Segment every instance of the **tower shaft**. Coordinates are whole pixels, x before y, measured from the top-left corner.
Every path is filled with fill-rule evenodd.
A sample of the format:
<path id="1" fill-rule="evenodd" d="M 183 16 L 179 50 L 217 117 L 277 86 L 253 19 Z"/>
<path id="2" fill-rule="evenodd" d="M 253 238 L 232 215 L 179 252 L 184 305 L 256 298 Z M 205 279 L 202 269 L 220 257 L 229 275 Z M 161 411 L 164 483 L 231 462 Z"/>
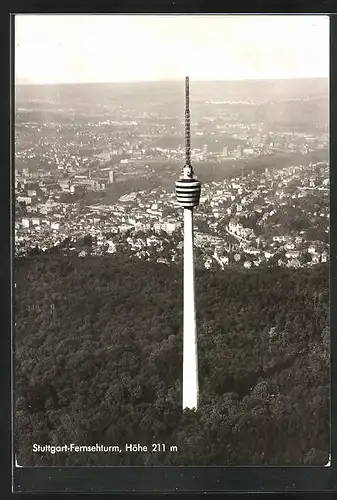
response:
<path id="1" fill-rule="evenodd" d="M 196 323 L 194 281 L 193 223 L 193 208 L 184 208 L 184 257 L 183 266 L 184 270 L 183 283 L 183 408 L 197 409 L 198 403 L 198 373 L 197 350 Z"/>
<path id="2" fill-rule="evenodd" d="M 183 395 L 182 408 L 197 409 L 198 405 L 198 374 L 197 351 L 197 340 L 194 285 L 194 267 L 193 244 L 193 208 L 199 204 L 201 185 L 200 181 L 194 177 L 193 169 L 191 163 L 190 130 L 189 89 L 189 77 L 185 78 L 185 96 L 186 100 L 185 113 L 185 163 L 180 178 L 175 183 L 175 188 L 177 200 L 184 212 L 184 249 L 183 272 Z"/>

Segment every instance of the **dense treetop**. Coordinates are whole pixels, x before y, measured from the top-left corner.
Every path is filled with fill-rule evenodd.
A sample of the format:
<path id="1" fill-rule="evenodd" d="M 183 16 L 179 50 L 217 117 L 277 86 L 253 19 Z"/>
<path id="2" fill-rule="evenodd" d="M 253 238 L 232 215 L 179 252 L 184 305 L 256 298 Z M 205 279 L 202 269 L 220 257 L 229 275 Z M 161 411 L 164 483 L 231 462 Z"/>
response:
<path id="1" fill-rule="evenodd" d="M 329 334 L 328 265 L 324 264 L 308 269 L 269 268 L 249 270 L 226 269 L 215 273 L 197 269 L 196 282 L 199 361 L 200 407 L 196 413 L 181 410 L 182 356 L 182 277 L 180 268 L 132 260 L 119 255 L 85 258 L 44 255 L 37 255 L 16 260 L 15 333 L 16 442 L 20 465 L 177 465 L 324 464 L 328 461 L 329 443 Z M 32 443 L 60 445 L 74 443 L 80 445 L 104 444 L 112 445 L 164 443 L 177 446 L 179 451 L 158 453 L 77 453 L 41 454 L 32 452 Z"/>

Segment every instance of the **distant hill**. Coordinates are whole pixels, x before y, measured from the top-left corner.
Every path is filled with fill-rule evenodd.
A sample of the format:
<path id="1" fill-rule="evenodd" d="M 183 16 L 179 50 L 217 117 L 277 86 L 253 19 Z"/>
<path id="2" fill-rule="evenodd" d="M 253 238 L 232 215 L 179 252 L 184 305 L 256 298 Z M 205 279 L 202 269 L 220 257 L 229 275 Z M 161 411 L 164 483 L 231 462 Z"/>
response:
<path id="1" fill-rule="evenodd" d="M 194 117 L 199 118 L 212 114 L 217 115 L 219 108 L 242 123 L 263 122 L 267 126 L 285 126 L 295 130 L 310 130 L 318 123 L 329 123 L 329 88 L 327 79 L 304 79 L 302 80 L 262 80 L 233 82 L 229 81 L 219 82 L 193 82 L 191 89 L 191 110 Z M 153 112 L 159 117 L 180 117 L 184 104 L 183 83 L 148 82 L 150 83 L 53 85 L 24 85 L 16 87 L 17 123 L 28 121 L 67 123 L 72 121 L 82 123 L 100 121 L 102 117 L 102 106 L 113 107 L 123 105 L 132 107 L 136 112 Z M 69 110 L 74 110 L 75 115 L 71 114 Z"/>
<path id="2" fill-rule="evenodd" d="M 308 79 L 248 80 L 234 81 L 191 81 L 191 101 L 206 100 L 232 99 L 258 101 L 297 99 L 329 97 L 329 78 L 310 78 Z M 184 81 L 180 82 L 151 82 L 129 83 L 101 83 L 50 85 L 16 85 L 17 101 L 29 99 L 54 99 L 58 98 L 62 100 L 74 99 L 80 102 L 84 97 L 96 101 L 98 95 L 104 100 L 118 99 L 122 98 L 129 99 L 134 95 L 136 99 L 140 97 L 153 102 L 167 100 L 184 100 Z"/>
<path id="3" fill-rule="evenodd" d="M 53 257 L 40 255 L 15 261 L 16 294 L 15 298 L 16 324 L 15 340 L 16 422 L 15 438 L 19 465 L 253 465 L 273 465 L 324 464 L 328 461 L 329 443 L 329 278 L 328 265 L 296 270 L 275 268 L 239 271 L 230 269 L 215 274 L 203 270 L 197 271 L 196 282 L 200 386 L 200 408 L 197 413 L 181 411 L 182 347 L 182 279 L 181 268 L 124 259 L 121 255 L 98 258 Z M 134 442 L 149 445 L 155 442 L 178 446 L 178 452 L 152 453 L 72 453 L 44 454 L 32 453 L 32 444 L 62 444 L 67 443 L 121 445 Z"/>
<path id="4" fill-rule="evenodd" d="M 328 123 L 329 117 L 329 102 L 327 98 L 321 97 L 316 99 L 306 100 L 290 100 L 279 102 L 274 102 L 259 106 L 257 109 L 257 121 L 263 122 L 267 125 L 274 126 L 274 125 L 283 126 L 287 126 L 294 129 L 302 128 L 319 123 Z"/>

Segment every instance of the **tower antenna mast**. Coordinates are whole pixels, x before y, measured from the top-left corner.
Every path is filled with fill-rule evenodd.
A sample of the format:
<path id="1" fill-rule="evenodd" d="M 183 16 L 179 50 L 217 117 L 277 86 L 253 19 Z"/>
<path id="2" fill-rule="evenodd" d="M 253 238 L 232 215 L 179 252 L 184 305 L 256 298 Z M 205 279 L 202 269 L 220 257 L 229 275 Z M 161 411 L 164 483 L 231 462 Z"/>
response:
<path id="1" fill-rule="evenodd" d="M 185 163 L 186 165 L 191 167 L 192 169 L 191 162 L 191 150 L 190 127 L 190 120 L 189 97 L 189 77 L 186 77 L 185 82 Z"/>
<path id="2" fill-rule="evenodd" d="M 191 162 L 190 116 L 189 95 L 189 77 L 185 77 L 185 162 L 180 179 L 176 181 L 175 185 L 177 201 L 184 211 L 184 249 L 183 272 L 183 395 L 182 408 L 197 409 L 198 405 L 198 395 L 199 391 L 198 382 L 197 339 L 195 305 L 194 269 L 193 234 L 193 208 L 199 204 L 201 189 L 201 182 L 195 178 Z"/>

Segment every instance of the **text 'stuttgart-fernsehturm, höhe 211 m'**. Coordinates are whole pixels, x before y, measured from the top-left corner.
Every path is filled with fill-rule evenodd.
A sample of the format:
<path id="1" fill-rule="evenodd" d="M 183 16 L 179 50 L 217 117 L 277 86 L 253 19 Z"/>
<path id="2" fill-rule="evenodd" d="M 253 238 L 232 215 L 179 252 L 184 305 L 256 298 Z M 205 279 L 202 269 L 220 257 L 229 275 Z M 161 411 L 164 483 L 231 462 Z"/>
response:
<path id="1" fill-rule="evenodd" d="M 186 97 L 185 120 L 185 147 L 186 157 L 184 166 L 180 178 L 176 181 L 175 186 L 177 201 L 184 211 L 184 252 L 183 267 L 184 271 L 183 280 L 183 396 L 182 407 L 196 410 L 198 406 L 198 374 L 197 341 L 195 303 L 194 278 L 193 223 L 193 208 L 199 204 L 201 185 L 200 181 L 195 178 L 191 163 L 190 142 L 190 121 L 189 98 L 189 77 L 186 77 L 185 82 Z"/>

